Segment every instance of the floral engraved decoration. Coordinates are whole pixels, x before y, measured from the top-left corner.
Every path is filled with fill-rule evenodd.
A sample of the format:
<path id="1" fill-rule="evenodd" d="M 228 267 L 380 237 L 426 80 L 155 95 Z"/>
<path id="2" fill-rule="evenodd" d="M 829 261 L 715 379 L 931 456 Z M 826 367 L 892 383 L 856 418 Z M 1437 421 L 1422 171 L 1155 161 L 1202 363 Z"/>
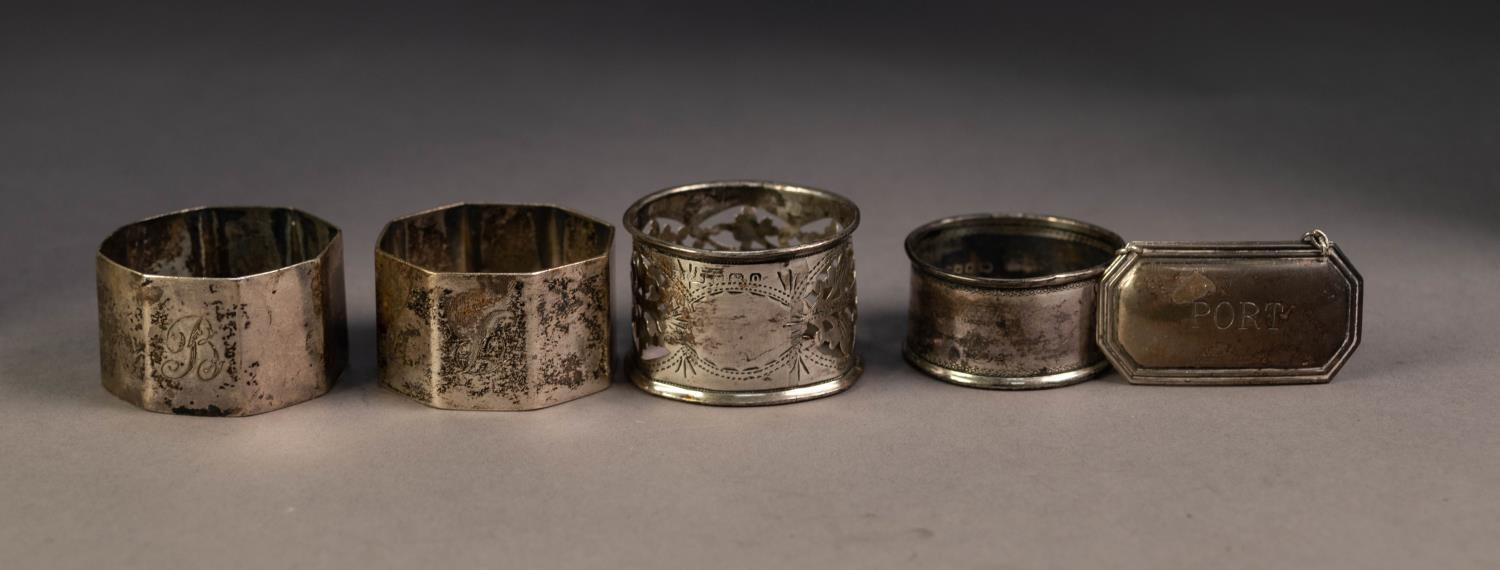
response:
<path id="1" fill-rule="evenodd" d="M 694 381 L 690 383 L 716 389 L 736 389 L 798 386 L 834 379 L 854 368 L 853 348 L 856 305 L 852 248 L 846 242 L 819 253 L 775 263 L 725 265 L 675 258 L 637 245 L 631 260 L 635 277 L 633 330 L 640 369 L 653 379 Z M 784 244 L 803 237 L 757 233 L 749 240 Z M 701 231 L 706 239 L 723 239 Z"/>

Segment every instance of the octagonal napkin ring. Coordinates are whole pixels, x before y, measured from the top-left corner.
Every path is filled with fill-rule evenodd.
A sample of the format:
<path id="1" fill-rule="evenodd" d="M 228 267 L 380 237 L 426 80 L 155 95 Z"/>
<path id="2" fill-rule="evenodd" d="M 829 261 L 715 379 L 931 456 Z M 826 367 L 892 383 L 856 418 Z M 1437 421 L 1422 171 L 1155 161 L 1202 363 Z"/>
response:
<path id="1" fill-rule="evenodd" d="M 102 383 L 109 392 L 144 409 L 157 412 L 206 416 L 246 416 L 278 409 L 325 394 L 348 365 L 340 230 L 327 222 L 292 208 L 217 207 L 191 209 L 151 218 L 122 227 L 104 239 L 96 255 Z"/>
<path id="2" fill-rule="evenodd" d="M 611 379 L 609 255 L 613 237 L 612 226 L 573 211 L 549 205 L 457 204 L 407 216 L 388 223 L 376 247 L 378 365 L 381 384 L 432 407 L 463 410 L 528 410 L 552 406 L 606 389 Z"/>

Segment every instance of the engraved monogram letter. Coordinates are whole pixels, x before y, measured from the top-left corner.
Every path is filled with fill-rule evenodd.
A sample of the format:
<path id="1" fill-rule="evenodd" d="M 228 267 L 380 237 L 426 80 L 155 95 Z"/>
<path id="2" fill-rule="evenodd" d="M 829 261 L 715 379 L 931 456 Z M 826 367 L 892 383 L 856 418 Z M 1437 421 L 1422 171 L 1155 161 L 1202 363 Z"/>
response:
<path id="1" fill-rule="evenodd" d="M 206 316 L 185 316 L 174 321 L 167 331 L 165 345 L 166 357 L 161 367 L 162 373 L 166 378 L 174 380 L 183 378 L 192 372 L 201 380 L 207 381 L 217 376 L 223 367 L 223 362 L 212 340 L 214 329 L 212 322 Z"/>

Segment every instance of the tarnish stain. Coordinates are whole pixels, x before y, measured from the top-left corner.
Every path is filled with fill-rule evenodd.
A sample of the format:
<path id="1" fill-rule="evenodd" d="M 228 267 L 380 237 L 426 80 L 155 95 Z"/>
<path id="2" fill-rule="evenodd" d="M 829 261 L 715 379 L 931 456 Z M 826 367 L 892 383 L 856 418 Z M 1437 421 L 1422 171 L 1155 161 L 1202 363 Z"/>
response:
<path id="1" fill-rule="evenodd" d="M 922 275 L 914 275 L 912 283 L 912 309 L 909 315 L 907 346 L 921 358 L 949 369 L 978 375 L 1016 378 L 1052 374 L 1091 366 L 1103 358 L 1093 340 L 1094 284 L 1086 281 L 1059 286 L 1028 289 L 991 289 L 959 285 Z"/>
<path id="2" fill-rule="evenodd" d="M 1174 304 L 1184 304 L 1193 302 L 1211 295 L 1217 290 L 1214 282 L 1202 273 L 1197 271 L 1191 271 L 1174 276 L 1171 286 L 1170 298 Z"/>

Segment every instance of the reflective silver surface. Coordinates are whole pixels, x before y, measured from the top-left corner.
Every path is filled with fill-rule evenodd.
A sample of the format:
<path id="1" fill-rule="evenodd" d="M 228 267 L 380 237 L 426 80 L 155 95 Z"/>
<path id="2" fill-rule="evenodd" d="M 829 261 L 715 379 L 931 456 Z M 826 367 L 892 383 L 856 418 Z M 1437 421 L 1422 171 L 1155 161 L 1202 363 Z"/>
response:
<path id="1" fill-rule="evenodd" d="M 311 215 L 288 208 L 197 208 L 156 217 L 120 228 L 103 241 L 96 256 L 102 384 L 112 394 L 150 411 L 203 416 L 246 416 L 279 409 L 324 394 L 347 367 L 347 349 L 340 230 Z"/>
<path id="2" fill-rule="evenodd" d="M 460 204 L 411 215 L 388 223 L 376 248 L 378 364 L 380 380 L 385 386 L 436 408 L 471 410 L 530 410 L 558 404 L 607 389 L 611 378 L 609 283 L 609 257 L 614 228 L 590 217 L 554 206 Z"/>
<path id="3" fill-rule="evenodd" d="M 1360 342 L 1363 280 L 1338 247 L 1315 229 L 1301 241 L 1200 243 L 1132 242 L 1105 273 L 1099 309 L 1099 343 L 1121 374 L 1136 384 L 1281 384 L 1330 382 Z"/>
<path id="4" fill-rule="evenodd" d="M 833 394 L 851 386 L 862 370 L 854 348 L 856 294 L 851 235 L 859 221 L 858 209 L 848 199 L 822 190 L 765 182 L 719 182 L 672 188 L 643 198 L 628 209 L 623 222 L 635 238 L 632 256 L 634 353 L 631 359 L 631 379 L 644 390 L 668 398 L 714 405 L 760 405 L 792 402 Z"/>
<path id="5" fill-rule="evenodd" d="M 942 219 L 917 228 L 906 238 L 906 250 L 912 264 L 908 327 L 903 353 L 913 366 L 939 379 L 964 386 L 998 389 L 1027 389 L 1063 386 L 1086 380 L 1108 367 L 1094 343 L 1093 319 L 1098 279 L 1123 240 L 1111 231 L 1079 221 L 1050 216 L 1015 214 L 976 214 Z"/>

